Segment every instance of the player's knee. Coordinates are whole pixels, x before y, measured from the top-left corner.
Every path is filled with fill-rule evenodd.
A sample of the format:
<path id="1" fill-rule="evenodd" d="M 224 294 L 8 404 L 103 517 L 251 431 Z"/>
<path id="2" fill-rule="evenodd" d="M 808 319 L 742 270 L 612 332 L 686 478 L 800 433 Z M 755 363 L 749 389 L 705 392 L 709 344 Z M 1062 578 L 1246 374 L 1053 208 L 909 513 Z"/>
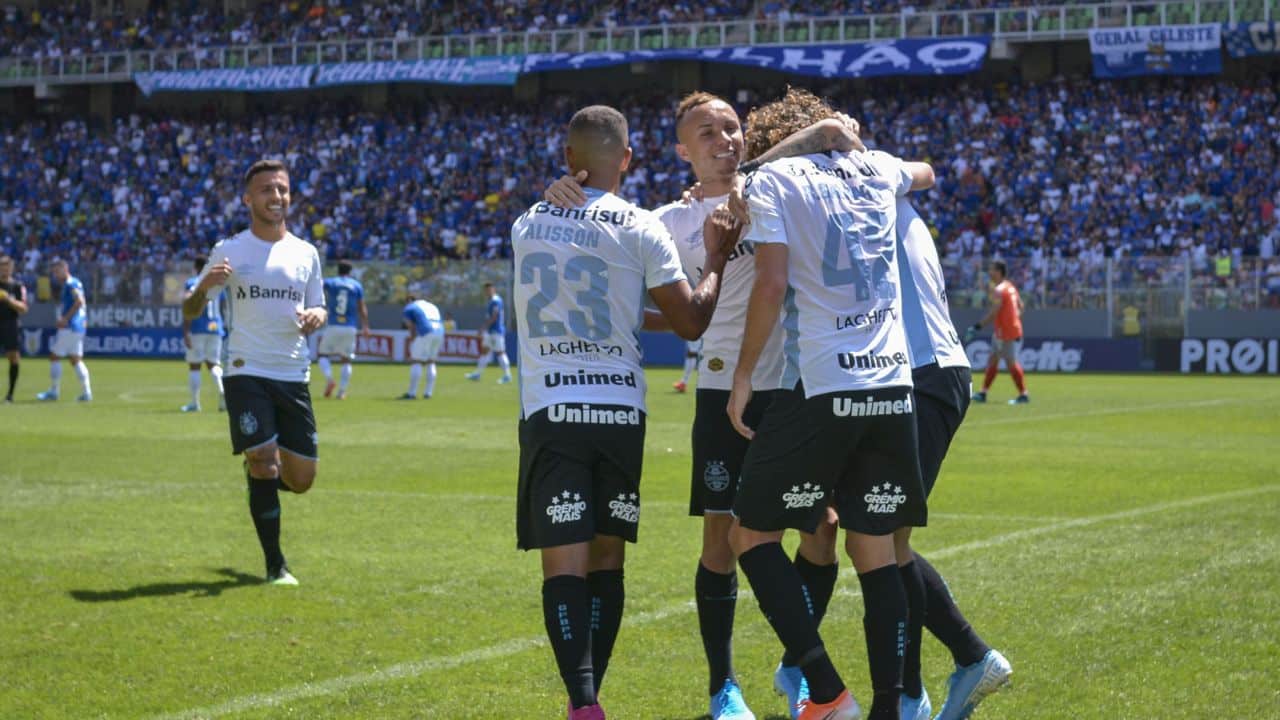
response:
<path id="1" fill-rule="evenodd" d="M 273 443 L 244 452 L 250 477 L 258 479 L 273 479 L 280 476 L 280 468 L 277 449 Z"/>
<path id="2" fill-rule="evenodd" d="M 313 463 L 309 466 L 304 465 L 300 467 L 285 466 L 282 478 L 283 482 L 295 493 L 301 494 L 307 492 L 313 485 L 316 475 L 316 469 Z"/>
<path id="3" fill-rule="evenodd" d="M 621 538 L 610 536 L 597 536 L 590 544 L 589 571 L 619 569 L 623 567 L 625 562 L 625 541 Z"/>
<path id="4" fill-rule="evenodd" d="M 834 531 L 829 533 L 819 532 L 812 534 L 802 533 L 798 549 L 798 553 L 810 563 L 819 566 L 829 566 L 838 562 L 838 556 Z"/>

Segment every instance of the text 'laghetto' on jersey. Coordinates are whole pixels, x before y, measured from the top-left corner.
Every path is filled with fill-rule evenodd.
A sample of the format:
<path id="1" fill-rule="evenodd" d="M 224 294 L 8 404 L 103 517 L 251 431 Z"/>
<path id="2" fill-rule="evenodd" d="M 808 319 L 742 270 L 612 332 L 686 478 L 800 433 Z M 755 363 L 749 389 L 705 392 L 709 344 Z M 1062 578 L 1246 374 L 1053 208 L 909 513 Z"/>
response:
<path id="1" fill-rule="evenodd" d="M 746 194 L 752 215 L 747 240 L 757 244 L 778 243 L 788 245 L 788 283 L 783 310 L 785 368 L 783 378 L 784 388 L 803 380 L 806 397 L 840 391 L 911 385 L 911 366 L 903 324 L 895 229 L 898 198 L 910 190 L 912 180 L 900 159 L 887 155 L 853 153 L 785 158 L 768 164 L 747 179 Z"/>

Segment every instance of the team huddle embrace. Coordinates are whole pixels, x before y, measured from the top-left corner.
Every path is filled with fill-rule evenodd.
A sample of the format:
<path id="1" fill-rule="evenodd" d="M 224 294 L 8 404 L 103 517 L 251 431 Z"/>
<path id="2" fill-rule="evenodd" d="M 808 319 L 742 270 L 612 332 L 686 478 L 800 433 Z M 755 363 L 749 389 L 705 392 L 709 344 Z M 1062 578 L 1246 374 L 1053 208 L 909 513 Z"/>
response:
<path id="1" fill-rule="evenodd" d="M 604 718 L 598 697 L 623 616 L 625 544 L 636 541 L 642 506 L 641 473 L 647 410 L 637 330 L 667 330 L 700 343 L 692 454 L 690 515 L 703 517 L 703 543 L 694 582 L 713 720 L 753 720 L 732 663 L 731 643 L 740 566 L 783 647 L 773 682 L 793 718 L 851 720 L 863 712 L 826 652 L 819 628 L 839 575 L 836 546 L 840 528 L 862 590 L 866 649 L 871 677 L 869 718 L 929 719 L 933 708 L 920 676 L 920 640 L 926 625 L 951 651 L 957 664 L 938 718 L 963 718 L 1010 678 L 1011 667 L 967 624 L 935 569 L 910 548 L 911 529 L 927 524 L 927 498 L 970 399 L 970 367 L 949 316 L 942 273 L 931 234 L 911 206 L 908 195 L 934 185 L 931 166 L 865 148 L 856 123 L 805 91 L 790 90 L 784 98 L 751 111 L 746 132 L 731 105 L 710 93 L 692 93 L 676 108 L 677 155 L 691 165 L 699 185 L 688 197 L 648 212 L 616 195 L 631 156 L 626 118 L 606 105 L 583 108 L 570 120 L 564 153 L 569 172 L 512 226 L 521 403 L 517 546 L 541 552 L 545 626 L 568 697 L 569 720 Z M 780 541 L 789 529 L 802 534 L 797 556 L 788 558 Z"/>

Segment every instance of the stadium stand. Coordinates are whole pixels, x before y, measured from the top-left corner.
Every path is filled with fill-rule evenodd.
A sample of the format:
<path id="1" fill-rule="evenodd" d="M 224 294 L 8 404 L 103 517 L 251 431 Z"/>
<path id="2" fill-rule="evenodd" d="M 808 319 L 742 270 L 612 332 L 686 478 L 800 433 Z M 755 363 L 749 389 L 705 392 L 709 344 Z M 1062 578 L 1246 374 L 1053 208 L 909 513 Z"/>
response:
<path id="1" fill-rule="evenodd" d="M 0 249 L 19 254 L 34 244 L 44 256 L 164 260 L 186 257 L 242 225 L 237 158 L 280 154 L 291 163 L 295 185 L 294 231 L 317 242 L 330 258 L 506 257 L 509 224 L 560 171 L 559 137 L 574 102 L 563 96 L 533 105 L 475 98 L 443 100 L 378 116 L 330 105 L 307 117 L 287 113 L 241 120 L 130 116 L 105 127 L 90 127 L 83 119 L 29 120 L 4 129 L 0 158 Z M 1099 257 L 1189 254 L 1203 260 L 1223 249 L 1250 257 L 1275 248 L 1280 197 L 1280 76 L 1271 74 L 1235 82 L 1218 79 L 1173 79 L 1130 84 L 1061 79 L 1025 85 L 927 84 L 873 97 L 837 86 L 826 91 L 833 101 L 861 119 L 873 144 L 901 155 L 931 159 L 939 170 L 939 189 L 919 201 L 949 257 Z M 622 103 L 631 121 L 636 160 L 623 192 L 649 208 L 677 196 L 691 179 L 670 148 L 675 143 L 669 110 L 676 97 L 657 95 Z"/>

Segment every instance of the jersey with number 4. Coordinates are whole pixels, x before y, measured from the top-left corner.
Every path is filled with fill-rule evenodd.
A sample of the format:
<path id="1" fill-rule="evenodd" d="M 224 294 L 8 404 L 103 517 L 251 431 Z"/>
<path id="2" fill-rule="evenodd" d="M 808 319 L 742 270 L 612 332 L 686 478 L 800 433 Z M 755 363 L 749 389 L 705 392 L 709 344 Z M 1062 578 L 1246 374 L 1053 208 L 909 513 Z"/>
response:
<path id="1" fill-rule="evenodd" d="M 752 243 L 788 245 L 788 283 L 783 310 L 786 365 L 783 375 L 784 388 L 802 380 L 807 397 L 833 392 L 911 385 L 911 366 L 903 324 L 895 229 L 897 198 L 911 189 L 911 178 L 900 159 L 886 155 L 838 154 L 786 158 L 765 165 L 748 179 L 746 190 L 752 220 L 747 237 Z"/>
<path id="2" fill-rule="evenodd" d="M 669 233 L 654 215 L 610 193 L 588 188 L 586 206 L 566 210 L 544 202 L 536 203 L 514 223 L 512 231 L 515 271 L 514 310 L 518 328 L 522 411 L 525 418 L 555 403 L 616 404 L 645 410 L 645 380 L 640 364 L 639 333 L 647 290 L 686 280 Z"/>

